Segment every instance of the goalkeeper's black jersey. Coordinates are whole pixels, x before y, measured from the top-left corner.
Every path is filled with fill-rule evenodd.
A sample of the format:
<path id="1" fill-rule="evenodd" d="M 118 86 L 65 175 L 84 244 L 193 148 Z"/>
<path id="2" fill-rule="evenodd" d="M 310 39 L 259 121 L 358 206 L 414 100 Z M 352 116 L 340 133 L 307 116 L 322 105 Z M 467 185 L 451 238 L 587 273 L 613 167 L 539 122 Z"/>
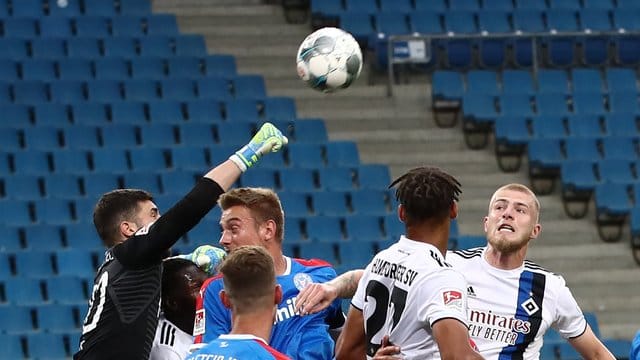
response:
<path id="1" fill-rule="evenodd" d="M 218 184 L 206 178 L 202 178 L 191 192 L 154 223 L 138 230 L 134 236 L 106 251 L 105 260 L 97 272 L 87 314 L 85 318 L 79 346 L 80 350 L 74 355 L 74 359 L 147 359 L 153 342 L 158 320 L 162 267 L 162 260 L 170 248 L 178 239 L 199 222 L 202 217 L 212 208 L 223 191 Z M 73 348 L 79 344 L 70 344 Z"/>

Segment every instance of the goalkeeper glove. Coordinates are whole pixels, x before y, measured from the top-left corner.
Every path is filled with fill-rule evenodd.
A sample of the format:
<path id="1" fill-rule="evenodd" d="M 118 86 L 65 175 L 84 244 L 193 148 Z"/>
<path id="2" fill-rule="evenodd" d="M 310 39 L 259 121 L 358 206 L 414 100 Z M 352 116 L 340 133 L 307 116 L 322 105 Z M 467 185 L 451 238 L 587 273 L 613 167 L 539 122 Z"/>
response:
<path id="1" fill-rule="evenodd" d="M 259 130 L 254 136 L 249 143 L 228 158 L 235 163 L 239 167 L 242 172 L 244 172 L 249 168 L 257 163 L 262 156 L 270 152 L 278 152 L 282 147 L 288 143 L 288 139 L 273 125 L 267 122 L 263 124 Z"/>
<path id="2" fill-rule="evenodd" d="M 188 254 L 178 255 L 174 258 L 180 258 L 192 261 L 195 264 L 201 269 L 206 272 L 208 276 L 215 276 L 218 272 L 218 266 L 227 255 L 223 249 L 209 245 L 203 245 L 198 247 L 192 252 Z"/>

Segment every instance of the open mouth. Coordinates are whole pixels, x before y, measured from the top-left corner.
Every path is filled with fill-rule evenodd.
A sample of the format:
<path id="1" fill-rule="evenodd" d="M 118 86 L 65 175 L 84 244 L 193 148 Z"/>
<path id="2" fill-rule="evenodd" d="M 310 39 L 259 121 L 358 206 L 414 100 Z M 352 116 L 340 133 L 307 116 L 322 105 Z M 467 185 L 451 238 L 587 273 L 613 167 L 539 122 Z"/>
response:
<path id="1" fill-rule="evenodd" d="M 504 224 L 498 227 L 498 229 L 499 232 L 511 232 L 511 233 L 515 232 L 515 230 L 512 226 L 507 224 Z"/>

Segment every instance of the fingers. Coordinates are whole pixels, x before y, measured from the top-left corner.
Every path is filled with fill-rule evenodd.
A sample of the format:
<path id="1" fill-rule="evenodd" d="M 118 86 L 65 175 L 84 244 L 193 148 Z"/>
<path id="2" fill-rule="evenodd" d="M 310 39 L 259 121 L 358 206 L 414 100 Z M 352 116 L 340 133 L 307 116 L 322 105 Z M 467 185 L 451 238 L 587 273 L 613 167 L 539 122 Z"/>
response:
<path id="1" fill-rule="evenodd" d="M 295 307 L 296 312 L 302 315 L 306 315 L 315 313 L 325 308 L 326 298 L 321 284 L 315 284 L 315 283 L 307 286 L 301 291 L 297 297 Z"/>

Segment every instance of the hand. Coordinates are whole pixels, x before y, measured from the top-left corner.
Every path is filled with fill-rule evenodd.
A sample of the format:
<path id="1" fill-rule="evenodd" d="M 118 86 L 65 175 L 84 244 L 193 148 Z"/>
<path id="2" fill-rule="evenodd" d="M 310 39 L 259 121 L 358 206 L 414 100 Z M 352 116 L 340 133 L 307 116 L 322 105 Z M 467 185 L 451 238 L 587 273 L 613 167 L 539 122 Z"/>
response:
<path id="1" fill-rule="evenodd" d="M 282 147 L 288 143 L 288 139 L 273 125 L 269 122 L 263 124 L 259 130 L 254 136 L 248 144 L 243 147 L 230 157 L 230 158 L 243 172 L 257 163 L 262 156 L 270 152 L 278 152 Z"/>
<path id="2" fill-rule="evenodd" d="M 312 314 L 323 310 L 329 306 L 337 297 L 337 291 L 334 286 L 326 283 L 313 283 L 308 285 L 298 294 L 295 305 L 296 314 L 305 315 Z"/>
<path id="3" fill-rule="evenodd" d="M 376 352 L 372 360 L 398 360 L 403 358 L 400 355 L 400 347 L 392 344 L 389 340 L 389 336 L 385 335 L 381 342 L 381 346 Z"/>
<path id="4" fill-rule="evenodd" d="M 192 261 L 194 263 L 201 269 L 206 272 L 208 276 L 213 276 L 217 274 L 218 266 L 226 256 L 228 254 L 223 249 L 209 245 L 203 245 L 198 247 L 192 252 L 188 254 L 178 255 L 174 258 L 180 258 Z"/>

